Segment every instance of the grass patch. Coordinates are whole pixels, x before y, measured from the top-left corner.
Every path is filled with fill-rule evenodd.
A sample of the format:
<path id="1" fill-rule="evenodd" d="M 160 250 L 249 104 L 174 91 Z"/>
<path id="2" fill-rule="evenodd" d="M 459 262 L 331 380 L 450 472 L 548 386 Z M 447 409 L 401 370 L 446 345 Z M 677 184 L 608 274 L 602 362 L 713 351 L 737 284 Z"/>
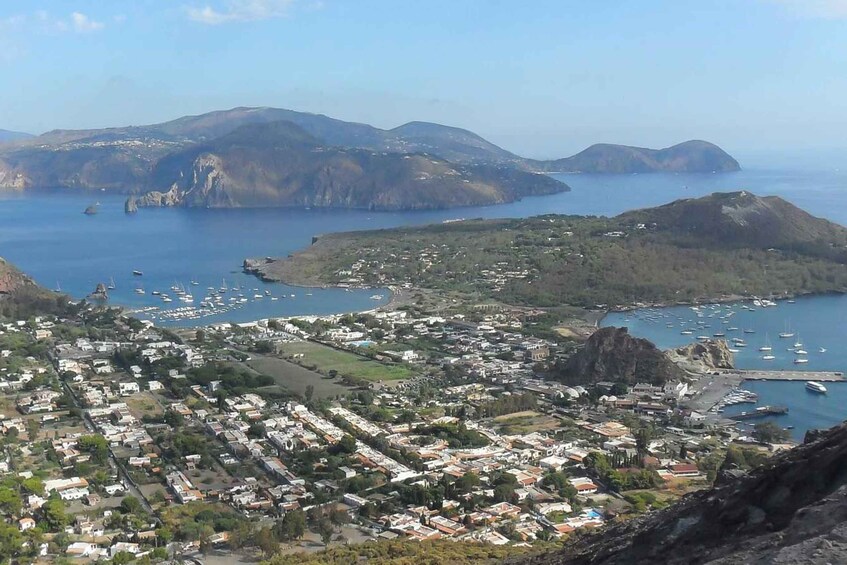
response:
<path id="1" fill-rule="evenodd" d="M 371 381 L 392 380 L 401 380 L 410 378 L 416 374 L 410 367 L 400 364 L 391 364 L 378 362 L 368 358 L 311 342 L 285 343 L 282 349 L 283 355 L 304 355 L 295 362 L 308 368 L 313 366 L 316 371 L 325 374 L 335 371 L 340 376 L 346 375 Z"/>

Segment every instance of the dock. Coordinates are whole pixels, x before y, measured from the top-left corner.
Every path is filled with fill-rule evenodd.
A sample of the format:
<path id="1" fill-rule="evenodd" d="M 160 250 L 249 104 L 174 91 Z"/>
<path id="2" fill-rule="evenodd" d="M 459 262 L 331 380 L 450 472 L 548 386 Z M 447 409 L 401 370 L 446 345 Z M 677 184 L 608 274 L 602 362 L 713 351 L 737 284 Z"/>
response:
<path id="1" fill-rule="evenodd" d="M 797 381 L 806 381 L 835 382 L 844 381 L 844 375 L 840 372 L 816 371 L 767 370 L 739 370 L 734 371 L 745 380 Z"/>
<path id="2" fill-rule="evenodd" d="M 782 415 L 788 413 L 788 407 L 784 406 L 763 406 L 755 410 L 742 412 L 736 415 L 728 416 L 729 419 L 734 420 L 744 420 L 775 415 Z"/>

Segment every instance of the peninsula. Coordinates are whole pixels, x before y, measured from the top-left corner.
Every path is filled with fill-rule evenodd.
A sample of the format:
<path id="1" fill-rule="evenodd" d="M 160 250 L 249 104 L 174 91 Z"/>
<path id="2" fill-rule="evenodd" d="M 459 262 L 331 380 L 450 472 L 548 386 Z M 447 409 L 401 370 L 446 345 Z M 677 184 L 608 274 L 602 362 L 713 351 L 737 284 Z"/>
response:
<path id="1" fill-rule="evenodd" d="M 843 291 L 847 286 L 847 229 L 815 217 L 777 197 L 759 197 L 748 192 L 733 192 L 677 201 L 663 206 L 624 213 L 613 218 L 551 215 L 522 219 L 460 221 L 428 226 L 333 234 L 318 237 L 313 245 L 285 259 L 246 260 L 245 269 L 266 279 L 298 284 L 367 286 L 408 285 L 445 291 L 458 291 L 509 304 L 542 307 L 566 305 L 606 309 L 623 308 L 638 304 L 714 301 L 740 296 L 776 296 Z"/>

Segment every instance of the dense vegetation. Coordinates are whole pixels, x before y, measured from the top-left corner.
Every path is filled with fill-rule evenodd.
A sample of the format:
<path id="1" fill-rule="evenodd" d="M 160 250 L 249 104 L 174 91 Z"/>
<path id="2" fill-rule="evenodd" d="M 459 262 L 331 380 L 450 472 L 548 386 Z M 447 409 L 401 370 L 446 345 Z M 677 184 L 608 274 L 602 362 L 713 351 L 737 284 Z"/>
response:
<path id="1" fill-rule="evenodd" d="M 548 216 L 515 220 L 474 220 L 421 227 L 337 234 L 323 237 L 307 249 L 286 260 L 258 265 L 255 269 L 264 276 L 297 282 L 340 283 L 354 276 L 369 285 L 408 282 L 421 287 L 464 292 L 509 303 L 549 307 L 564 304 L 591 307 L 598 305 L 628 305 L 638 302 L 666 302 L 702 300 L 741 295 L 773 295 L 834 291 L 847 289 L 847 229 L 809 215 L 777 197 L 760 198 L 748 193 L 729 193 L 682 201 L 666 206 L 624 214 L 614 218 Z"/>
<path id="2" fill-rule="evenodd" d="M 387 541 L 334 548 L 316 553 L 298 553 L 286 555 L 278 555 L 266 563 L 270 565 L 347 565 L 365 560 L 370 565 L 413 565 L 471 564 L 500 563 L 505 559 L 516 556 L 525 556 L 552 549 L 552 544 L 537 547 L 501 546 L 480 543 L 440 540 L 419 542 L 415 541 Z"/>

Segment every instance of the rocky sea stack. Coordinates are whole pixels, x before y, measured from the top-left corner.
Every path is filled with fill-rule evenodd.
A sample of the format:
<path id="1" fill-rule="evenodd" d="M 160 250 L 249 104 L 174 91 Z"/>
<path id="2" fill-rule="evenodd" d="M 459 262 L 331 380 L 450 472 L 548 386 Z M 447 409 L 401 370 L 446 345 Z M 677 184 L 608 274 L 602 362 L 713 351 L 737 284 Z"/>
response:
<path id="1" fill-rule="evenodd" d="M 562 380 L 569 384 L 589 384 L 601 381 L 623 382 L 630 385 L 640 382 L 645 382 L 658 385 L 681 378 L 685 375 L 684 371 L 671 361 L 669 357 L 648 340 L 631 336 L 626 328 L 605 327 L 598 330 L 586 341 L 585 345 L 570 358 L 565 365 L 561 375 Z"/>

